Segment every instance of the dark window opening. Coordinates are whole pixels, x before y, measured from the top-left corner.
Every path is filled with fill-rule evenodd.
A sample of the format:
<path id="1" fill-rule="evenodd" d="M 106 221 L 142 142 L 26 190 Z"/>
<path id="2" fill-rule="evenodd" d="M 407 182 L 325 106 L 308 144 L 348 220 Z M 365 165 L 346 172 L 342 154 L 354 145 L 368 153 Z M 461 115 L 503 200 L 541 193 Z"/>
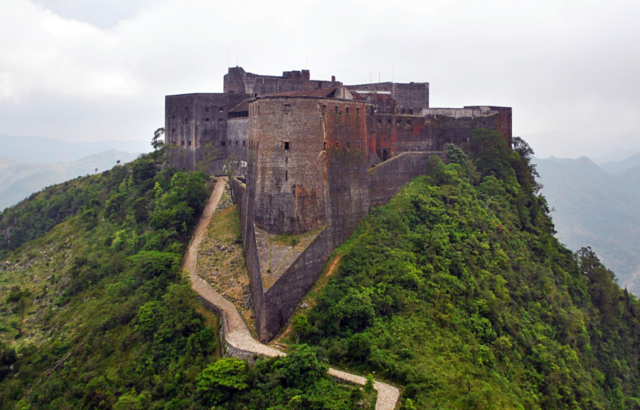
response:
<path id="1" fill-rule="evenodd" d="M 235 143 L 236 146 L 240 144 L 239 143 L 236 139 L 236 145 Z"/>
<path id="2" fill-rule="evenodd" d="M 224 111 L 223 107 L 220 107 L 219 110 L 220 113 L 224 112 Z"/>
<path id="3" fill-rule="evenodd" d="M 346 115 L 349 115 L 349 107 L 346 107 L 345 112 L 346 110 Z"/>
<path id="4" fill-rule="evenodd" d="M 205 118 L 205 122 L 209 122 L 209 118 Z"/>
<path id="5" fill-rule="evenodd" d="M 339 148 L 339 142 L 336 142 L 336 148 Z"/>
<path id="6" fill-rule="evenodd" d="M 181 141 L 181 145 L 184 146 L 184 141 Z"/>
<path id="7" fill-rule="evenodd" d="M 225 144 L 225 141 L 221 141 L 220 145 L 221 143 L 221 146 L 225 146 L 226 142 Z"/>
<path id="8" fill-rule="evenodd" d="M 392 120 L 390 119 L 387 120 L 387 125 L 391 126 L 392 122 Z"/>
<path id="9" fill-rule="evenodd" d="M 175 131 L 175 128 L 172 128 L 172 133 L 176 132 Z"/>
<path id="10" fill-rule="evenodd" d="M 283 149 L 285 150 L 289 150 L 290 144 L 289 142 L 283 142 Z"/>
<path id="11" fill-rule="evenodd" d="M 285 171 L 285 181 L 288 181 L 288 171 Z"/>
<path id="12" fill-rule="evenodd" d="M 382 121 L 383 120 L 379 119 L 377 121 L 378 125 L 381 125 Z"/>
<path id="13" fill-rule="evenodd" d="M 323 150 L 325 150 L 326 152 L 327 146 L 327 142 L 324 142 L 324 146 Z"/>
<path id="14" fill-rule="evenodd" d="M 190 140 L 189 142 L 188 140 L 188 146 L 191 146 L 192 145 Z"/>
<path id="15" fill-rule="evenodd" d="M 325 105 L 323 105 L 322 110 L 323 113 L 325 113 L 327 108 L 327 106 Z"/>
<path id="16" fill-rule="evenodd" d="M 246 141 L 243 141 L 243 146 L 246 146 Z"/>
<path id="17" fill-rule="evenodd" d="M 360 110 L 358 106 L 356 109 L 356 115 L 359 115 L 360 114 Z"/>
<path id="18" fill-rule="evenodd" d="M 291 112 L 291 105 L 287 104 L 286 104 L 285 103 L 284 108 L 285 113 L 287 113 Z"/>
<path id="19" fill-rule="evenodd" d="M 335 112 L 337 115 L 339 111 L 338 106 L 335 106 Z"/>

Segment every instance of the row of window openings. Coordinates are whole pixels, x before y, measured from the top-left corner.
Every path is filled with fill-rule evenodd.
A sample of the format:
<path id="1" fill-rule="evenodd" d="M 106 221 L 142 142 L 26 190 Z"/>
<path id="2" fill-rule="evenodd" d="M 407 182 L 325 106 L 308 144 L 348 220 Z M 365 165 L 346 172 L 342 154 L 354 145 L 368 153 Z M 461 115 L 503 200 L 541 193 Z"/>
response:
<path id="1" fill-rule="evenodd" d="M 220 144 L 222 146 L 226 146 L 226 141 L 221 141 Z M 238 146 L 240 141 L 236 140 L 235 143 L 236 146 Z M 246 146 L 246 141 L 242 141 L 242 146 Z M 230 144 L 228 145 L 232 146 L 234 141 L 230 141 Z"/>
<path id="2" fill-rule="evenodd" d="M 210 120 L 211 119 L 207 117 L 203 120 L 206 122 L 209 122 Z M 218 121 L 220 123 L 221 123 L 225 120 L 223 118 L 219 118 Z M 184 121 L 185 124 L 188 123 L 188 118 L 185 118 Z M 175 119 L 175 116 L 173 116 L 173 119 Z"/>
<path id="3" fill-rule="evenodd" d="M 397 120 L 395 124 L 399 126 L 402 125 L 402 120 Z M 392 125 L 392 121 L 391 119 L 387 119 L 387 125 L 390 126 Z M 413 123 L 409 120 L 406 120 L 406 125 L 411 126 L 412 124 Z M 382 125 L 382 120 L 380 119 L 377 120 L 378 125 Z"/>
<path id="4" fill-rule="evenodd" d="M 283 142 L 282 145 L 283 150 L 290 150 L 290 142 Z M 346 148 L 350 150 L 351 146 L 350 142 L 346 142 Z M 358 142 L 356 144 L 356 148 L 359 149 L 361 148 L 361 144 L 362 143 Z M 324 148 L 322 148 L 326 151 L 328 144 L 327 142 L 324 142 Z M 336 142 L 335 145 L 336 148 L 340 148 L 340 142 Z"/>
<path id="5" fill-rule="evenodd" d="M 342 111 L 340 111 L 338 106 L 334 106 L 335 114 L 342 115 Z M 349 107 L 345 107 L 345 111 L 348 116 L 350 113 L 350 109 Z M 356 107 L 356 115 L 360 115 L 360 108 L 358 107 Z M 323 112 L 326 112 L 327 105 L 323 105 Z"/>
<path id="6" fill-rule="evenodd" d="M 226 146 L 226 141 L 221 141 L 220 144 L 222 146 Z M 187 146 L 191 146 L 192 144 L 192 142 L 191 141 L 187 141 Z M 186 141 L 182 140 L 181 143 L 182 146 L 184 146 Z M 246 146 L 246 141 L 242 141 L 242 146 Z M 236 146 L 239 146 L 239 141 L 236 140 L 235 143 Z M 233 145 L 233 141 L 230 141 L 230 146 Z"/>

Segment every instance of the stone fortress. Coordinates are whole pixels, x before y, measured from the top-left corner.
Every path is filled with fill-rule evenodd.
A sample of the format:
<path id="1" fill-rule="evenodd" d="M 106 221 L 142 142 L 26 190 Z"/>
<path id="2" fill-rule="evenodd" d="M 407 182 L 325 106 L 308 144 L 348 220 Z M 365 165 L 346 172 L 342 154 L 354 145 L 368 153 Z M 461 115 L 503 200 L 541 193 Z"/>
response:
<path id="1" fill-rule="evenodd" d="M 333 250 L 347 239 L 372 207 L 383 205 L 407 182 L 424 173 L 427 160 L 432 155 L 442 156 L 443 145 L 451 143 L 466 149 L 472 128 L 485 128 L 500 131 L 510 144 L 512 136 L 512 112 L 510 107 L 474 106 L 459 108 L 429 108 L 429 83 L 379 83 L 356 85 L 344 85 L 333 78 L 329 81 L 310 80 L 309 70 L 284 72 L 282 77 L 255 75 L 235 66 L 224 77 L 224 92 L 166 96 L 166 142 L 177 154 L 172 156 L 173 166 L 191 169 L 204 162 L 210 173 L 220 175 L 233 166 L 237 177 L 230 182 L 239 211 L 246 261 L 251 283 L 257 332 L 262 341 L 272 340 L 291 317 L 303 296 L 311 289 Z"/>

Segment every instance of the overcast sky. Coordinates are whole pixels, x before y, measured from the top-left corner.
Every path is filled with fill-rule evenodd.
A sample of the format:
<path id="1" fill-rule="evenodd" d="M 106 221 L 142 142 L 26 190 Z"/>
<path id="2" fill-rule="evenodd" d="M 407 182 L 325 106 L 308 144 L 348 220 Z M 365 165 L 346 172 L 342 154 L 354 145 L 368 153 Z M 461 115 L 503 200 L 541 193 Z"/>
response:
<path id="1" fill-rule="evenodd" d="M 284 71 L 309 68 L 313 79 L 329 79 L 331 75 L 347 84 L 373 81 L 430 82 L 430 106 L 496 105 L 513 106 L 513 134 L 525 137 L 540 157 L 555 155 L 559 157 L 600 156 L 615 149 L 633 152 L 640 150 L 638 115 L 640 111 L 640 1 L 541 0 L 533 1 L 389 1 L 361 0 L 322 1 L 58 0 L 0 0 L 0 134 L 45 136 L 72 141 L 94 141 L 110 139 L 149 140 L 154 130 L 164 124 L 164 95 L 195 92 L 221 92 L 228 66 L 238 64 L 253 73 L 279 75 Z"/>

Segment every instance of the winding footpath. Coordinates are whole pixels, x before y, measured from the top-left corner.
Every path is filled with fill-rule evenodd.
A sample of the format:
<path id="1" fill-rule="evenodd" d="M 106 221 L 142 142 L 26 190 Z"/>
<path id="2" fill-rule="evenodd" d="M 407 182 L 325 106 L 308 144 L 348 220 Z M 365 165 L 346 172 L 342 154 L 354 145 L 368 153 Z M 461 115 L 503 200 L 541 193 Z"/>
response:
<path id="1" fill-rule="evenodd" d="M 221 317 L 224 341 L 228 355 L 241 358 L 250 358 L 257 355 L 265 357 L 285 356 L 285 353 L 262 344 L 253 338 L 246 324 L 234 305 L 223 297 L 197 274 L 197 258 L 199 245 L 206 234 L 208 226 L 222 196 L 227 180 L 226 178 L 219 178 L 207 204 L 188 249 L 182 268 L 188 271 L 192 284 L 192 289 L 197 292 L 201 300 Z M 378 391 L 376 406 L 376 410 L 392 410 L 396 408 L 399 396 L 399 389 L 388 384 L 376 381 L 374 387 Z M 328 374 L 336 379 L 363 386 L 367 380 L 363 377 L 330 368 Z"/>

